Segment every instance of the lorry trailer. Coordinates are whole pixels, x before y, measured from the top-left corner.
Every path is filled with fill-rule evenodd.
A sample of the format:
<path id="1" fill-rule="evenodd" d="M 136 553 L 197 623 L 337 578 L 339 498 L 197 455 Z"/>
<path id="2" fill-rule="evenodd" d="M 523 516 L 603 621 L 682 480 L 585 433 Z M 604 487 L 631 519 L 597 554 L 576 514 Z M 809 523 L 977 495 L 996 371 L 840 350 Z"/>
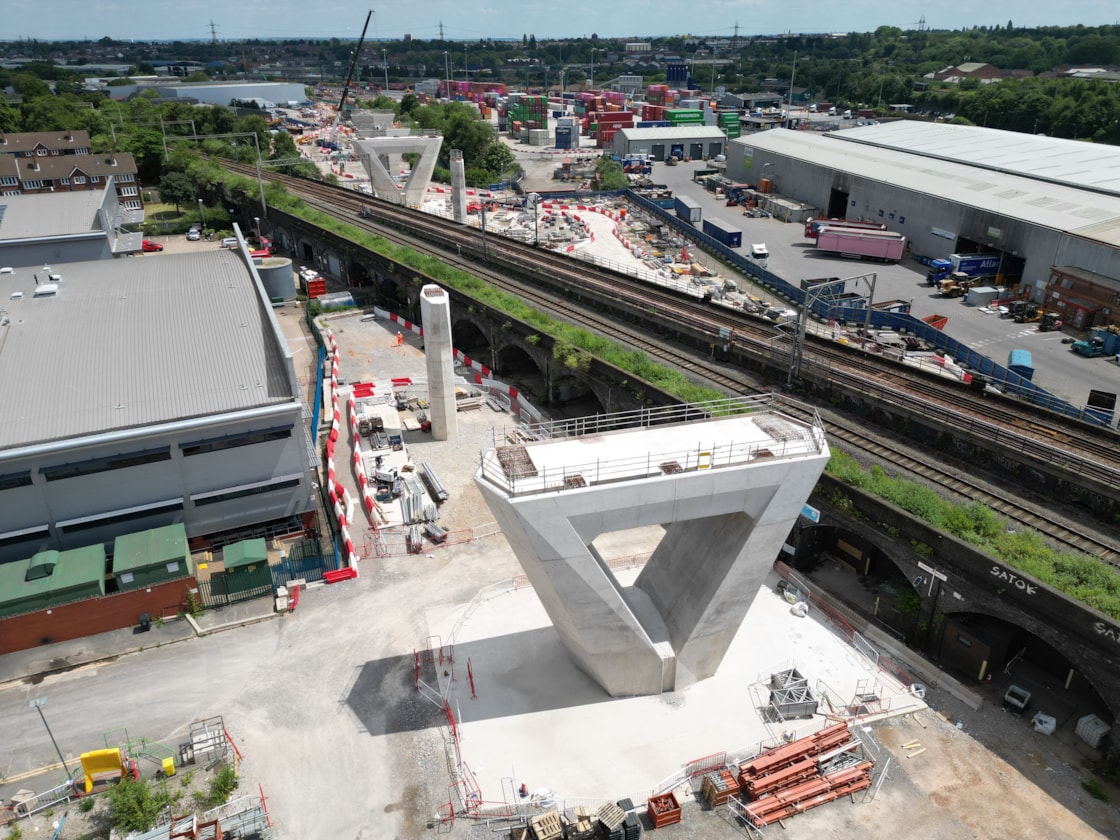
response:
<path id="1" fill-rule="evenodd" d="M 709 235 L 729 248 L 740 248 L 742 244 L 742 232 L 729 224 L 717 218 L 708 218 L 703 221 L 702 229 L 704 233 Z"/>
<path id="2" fill-rule="evenodd" d="M 930 266 L 927 276 L 927 283 L 932 286 L 938 284 L 952 273 L 960 273 L 976 279 L 984 277 L 995 277 L 998 272 L 1001 258 L 999 254 L 985 253 L 981 254 L 952 254 L 946 259 L 935 259 L 930 262 Z"/>
<path id="3" fill-rule="evenodd" d="M 854 221 L 836 218 L 810 218 L 805 221 L 803 234 L 805 238 L 816 239 L 821 229 L 825 227 L 859 230 L 875 230 L 884 231 L 888 229 L 884 223 Z"/>
<path id="4" fill-rule="evenodd" d="M 678 217 L 684 221 L 693 224 L 701 222 L 702 209 L 700 204 L 692 198 L 682 195 L 675 196 L 675 211 Z"/>
<path id="5" fill-rule="evenodd" d="M 890 231 L 856 230 L 840 228 L 824 227 L 819 231 L 816 247 L 818 251 L 836 253 L 843 257 L 889 262 L 896 262 L 904 257 L 907 240 L 904 235 Z"/>

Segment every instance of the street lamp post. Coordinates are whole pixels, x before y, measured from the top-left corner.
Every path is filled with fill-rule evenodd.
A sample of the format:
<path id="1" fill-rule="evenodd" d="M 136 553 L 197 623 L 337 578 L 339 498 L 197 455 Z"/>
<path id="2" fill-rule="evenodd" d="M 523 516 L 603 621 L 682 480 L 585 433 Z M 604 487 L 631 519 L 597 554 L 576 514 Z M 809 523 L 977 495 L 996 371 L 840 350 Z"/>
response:
<path id="1" fill-rule="evenodd" d="M 385 90 L 387 91 L 389 88 L 388 74 L 387 51 L 383 49 L 382 51 L 383 57 L 383 63 L 385 83 Z"/>
<path id="2" fill-rule="evenodd" d="M 260 248 L 261 246 L 260 218 L 260 217 L 254 217 L 257 240 L 257 247 Z"/>
<path id="3" fill-rule="evenodd" d="M 200 219 L 199 221 L 200 225 L 200 229 L 204 229 L 205 227 L 204 210 L 203 199 L 198 197 L 197 201 L 199 209 Z"/>
<path id="4" fill-rule="evenodd" d="M 534 224 L 534 247 L 539 246 L 538 208 L 541 202 L 541 196 L 536 192 L 528 194 L 527 199 L 533 208 Z"/>
<path id="5" fill-rule="evenodd" d="M 30 701 L 29 708 L 35 708 L 38 712 L 50 739 L 66 772 L 68 779 L 71 774 L 65 759 L 53 735 L 42 711 L 42 707 L 45 703 L 47 698 L 41 697 Z"/>

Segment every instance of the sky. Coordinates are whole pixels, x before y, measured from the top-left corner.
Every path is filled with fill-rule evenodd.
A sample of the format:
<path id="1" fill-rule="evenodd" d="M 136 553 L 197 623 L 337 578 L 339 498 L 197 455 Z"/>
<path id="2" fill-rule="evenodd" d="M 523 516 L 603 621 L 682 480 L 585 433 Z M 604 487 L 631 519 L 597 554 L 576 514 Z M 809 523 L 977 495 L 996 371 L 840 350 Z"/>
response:
<path id="1" fill-rule="evenodd" d="M 1114 0 L 1067 0 L 1061 4 L 997 0 L 980 5 L 970 0 L 948 0 L 935 4 L 913 2 L 884 3 L 879 0 L 789 0 L 782 2 L 755 0 L 695 0 L 686 4 L 657 0 L 605 3 L 600 0 L 402 0 L 380 7 L 347 0 L 327 3 L 314 0 L 245 0 L 235 3 L 217 3 L 212 0 L 47 0 L 5 0 L 0 26 L 0 41 L 33 38 L 43 40 L 98 39 L 107 35 L 120 40 L 210 39 L 212 20 L 218 39 L 330 37 L 357 40 L 369 8 L 374 11 L 366 41 L 399 40 L 407 34 L 423 40 L 439 38 L 441 21 L 446 40 L 475 41 L 485 38 L 518 38 L 531 34 L 539 39 L 579 37 L 644 37 L 689 34 L 732 37 L 738 24 L 738 35 L 871 31 L 883 25 L 915 30 L 923 16 L 928 29 L 954 29 L 1008 24 L 1026 27 L 1081 24 L 1095 26 L 1120 22 L 1120 8 Z"/>

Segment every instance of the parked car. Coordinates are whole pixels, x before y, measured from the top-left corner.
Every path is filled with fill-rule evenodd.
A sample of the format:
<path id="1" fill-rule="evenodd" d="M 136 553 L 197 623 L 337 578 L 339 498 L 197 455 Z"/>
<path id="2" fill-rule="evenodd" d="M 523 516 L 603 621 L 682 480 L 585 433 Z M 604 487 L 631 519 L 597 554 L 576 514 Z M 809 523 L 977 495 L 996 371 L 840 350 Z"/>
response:
<path id="1" fill-rule="evenodd" d="M 197 227 L 193 227 L 186 233 L 186 239 L 189 241 L 199 241 L 201 238 L 201 230 Z"/>
<path id="2" fill-rule="evenodd" d="M 147 239 L 143 239 L 141 251 L 145 253 L 156 252 L 160 252 L 164 250 L 164 245 Z"/>
<path id="3" fill-rule="evenodd" d="M 237 248 L 239 244 L 237 237 L 226 237 L 221 241 L 220 248 Z"/>

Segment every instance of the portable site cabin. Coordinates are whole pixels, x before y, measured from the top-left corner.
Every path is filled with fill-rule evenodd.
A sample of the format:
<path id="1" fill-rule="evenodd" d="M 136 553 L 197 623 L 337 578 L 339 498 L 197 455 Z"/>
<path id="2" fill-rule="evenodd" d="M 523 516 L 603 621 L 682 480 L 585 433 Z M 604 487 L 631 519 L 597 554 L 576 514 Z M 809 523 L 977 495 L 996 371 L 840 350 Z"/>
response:
<path id="1" fill-rule="evenodd" d="M 106 556 L 103 546 L 99 544 L 65 551 L 51 550 L 40 552 L 24 560 L 0 564 L 0 618 L 59 606 L 70 602 L 105 595 Z"/>
<path id="2" fill-rule="evenodd" d="M 181 523 L 119 536 L 115 539 L 112 567 L 118 590 L 124 591 L 161 584 L 191 575 L 194 571 L 184 525 Z"/>

